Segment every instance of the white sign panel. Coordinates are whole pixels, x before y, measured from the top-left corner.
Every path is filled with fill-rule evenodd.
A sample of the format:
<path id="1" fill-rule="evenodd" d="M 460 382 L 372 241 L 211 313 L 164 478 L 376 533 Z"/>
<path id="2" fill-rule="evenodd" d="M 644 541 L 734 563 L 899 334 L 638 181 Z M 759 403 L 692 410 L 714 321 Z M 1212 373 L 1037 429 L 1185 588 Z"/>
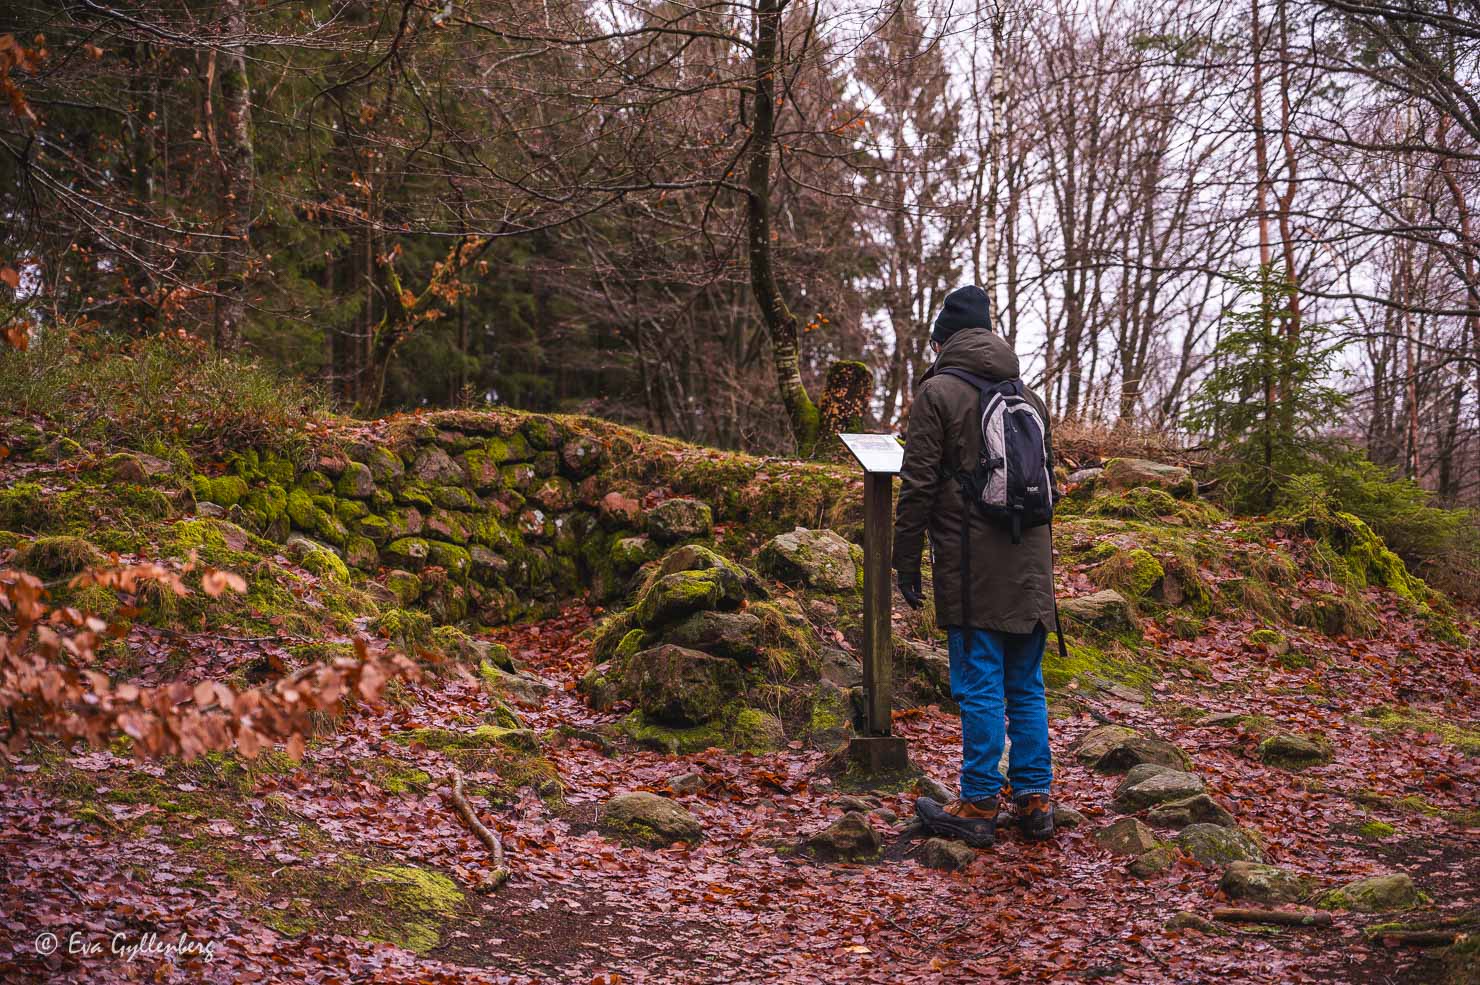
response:
<path id="1" fill-rule="evenodd" d="M 891 434 L 839 434 L 839 437 L 866 472 L 897 474 L 902 467 L 903 447 Z"/>

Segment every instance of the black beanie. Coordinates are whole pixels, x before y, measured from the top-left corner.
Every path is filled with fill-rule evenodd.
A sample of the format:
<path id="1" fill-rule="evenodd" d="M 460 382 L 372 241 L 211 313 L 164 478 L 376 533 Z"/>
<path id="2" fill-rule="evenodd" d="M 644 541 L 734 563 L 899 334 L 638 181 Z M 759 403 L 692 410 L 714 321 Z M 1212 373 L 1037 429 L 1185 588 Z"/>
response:
<path id="1" fill-rule="evenodd" d="M 973 285 L 959 288 L 947 295 L 942 308 L 935 321 L 930 341 L 943 344 L 959 330 L 970 328 L 991 328 L 991 316 L 989 299 L 986 293 L 979 287 Z"/>

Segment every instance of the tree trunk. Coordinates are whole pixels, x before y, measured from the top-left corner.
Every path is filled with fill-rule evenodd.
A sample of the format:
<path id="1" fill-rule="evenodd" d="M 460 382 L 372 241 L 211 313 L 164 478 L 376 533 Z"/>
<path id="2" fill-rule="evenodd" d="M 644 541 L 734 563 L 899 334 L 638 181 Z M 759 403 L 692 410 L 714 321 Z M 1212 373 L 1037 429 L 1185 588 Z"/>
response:
<path id="1" fill-rule="evenodd" d="M 780 23 L 786 0 L 760 0 L 756 11 L 755 86 L 746 197 L 747 205 L 748 247 L 752 291 L 770 338 L 775 378 L 798 454 L 811 455 L 819 433 L 819 414 L 801 378 L 798 320 L 789 309 L 781 293 L 774 270 L 771 225 L 771 159 L 775 144 L 775 104 L 776 64 L 780 41 Z"/>
<path id="2" fill-rule="evenodd" d="M 216 284 L 215 321 L 215 343 L 221 351 L 233 351 L 240 347 L 246 304 L 246 283 L 250 262 L 250 228 L 253 203 L 254 157 L 251 128 L 251 97 L 245 53 L 245 41 L 247 33 L 246 0 L 222 0 L 227 37 L 224 49 L 225 67 L 221 77 L 222 102 L 226 118 L 220 141 L 222 158 L 222 251 Z"/>

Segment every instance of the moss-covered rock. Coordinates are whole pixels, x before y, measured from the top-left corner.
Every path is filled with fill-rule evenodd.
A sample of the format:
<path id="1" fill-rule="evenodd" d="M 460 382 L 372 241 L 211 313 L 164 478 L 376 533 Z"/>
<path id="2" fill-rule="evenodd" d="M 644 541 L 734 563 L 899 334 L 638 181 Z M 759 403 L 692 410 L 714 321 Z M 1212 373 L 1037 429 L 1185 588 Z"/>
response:
<path id="1" fill-rule="evenodd" d="M 420 571 L 427 563 L 432 549 L 430 542 L 422 538 L 414 537 L 403 537 L 389 543 L 381 554 L 387 565 L 393 565 L 414 572 Z"/>
<path id="2" fill-rule="evenodd" d="M 610 562 L 618 571 L 629 572 L 657 558 L 660 552 L 658 545 L 645 535 L 618 538 L 613 541 L 610 551 Z"/>
<path id="3" fill-rule="evenodd" d="M 373 474 L 368 466 L 359 462 L 349 461 L 335 484 L 336 495 L 354 499 L 368 499 L 375 491 L 375 482 Z"/>
<path id="4" fill-rule="evenodd" d="M 389 609 L 379 614 L 371 623 L 371 629 L 379 635 L 395 642 L 405 650 L 427 645 L 431 642 L 432 622 L 431 618 L 427 613 L 408 609 Z"/>
<path id="5" fill-rule="evenodd" d="M 81 537 L 65 535 L 39 537 L 24 545 L 17 551 L 14 561 L 17 566 L 43 579 L 54 579 L 72 576 L 88 568 L 101 564 L 105 559 L 102 553 L 89 541 Z"/>
<path id="6" fill-rule="evenodd" d="M 716 567 L 700 571 L 680 571 L 660 577 L 644 591 L 634 608 L 634 619 L 639 626 L 650 628 L 670 623 L 701 610 L 734 610 L 745 598 L 744 585 L 728 567 Z"/>
<path id="7" fill-rule="evenodd" d="M 1264 904 L 1294 903 L 1306 899 L 1315 889 L 1315 880 L 1276 866 L 1248 861 L 1236 861 L 1227 866 L 1218 886 L 1230 899 L 1251 901 Z"/>
<path id="8" fill-rule="evenodd" d="M 758 563 L 762 571 L 786 583 L 804 586 L 830 593 L 855 592 L 861 587 L 861 552 L 832 530 L 811 530 L 798 527 L 770 540 L 758 554 Z"/>
<path id="9" fill-rule="evenodd" d="M 662 543 L 675 543 L 680 541 L 708 537 L 713 527 L 712 512 L 708 504 L 697 500 L 682 498 L 667 499 L 647 513 L 647 525 L 650 536 Z"/>
<path id="10" fill-rule="evenodd" d="M 742 708 L 735 716 L 730 726 L 729 747 L 737 751 L 755 753 L 771 752 L 784 748 L 787 740 L 784 724 L 775 715 L 753 708 Z"/>
<path id="11" fill-rule="evenodd" d="M 855 862 L 868 861 L 878 858 L 882 849 L 882 840 L 862 812 L 850 811 L 822 830 L 806 838 L 799 847 L 800 851 L 823 861 L 842 861 Z"/>
<path id="12" fill-rule="evenodd" d="M 670 799 L 646 792 L 622 793 L 610 799 L 602 809 L 597 826 L 602 833 L 627 845 L 660 848 L 679 842 L 694 844 L 703 839 L 703 826 L 689 811 Z"/>
<path id="13" fill-rule="evenodd" d="M 621 691 L 651 720 L 668 725 L 699 725 L 720 717 L 723 709 L 741 693 L 744 685 L 738 666 L 732 660 L 670 644 L 663 644 L 637 653 L 623 663 Z"/>
<path id="14" fill-rule="evenodd" d="M 1150 764 L 1133 768 L 1113 793 L 1112 806 L 1121 813 L 1135 813 L 1159 803 L 1184 799 L 1204 792 L 1203 781 L 1194 774 L 1168 769 Z"/>
<path id="15" fill-rule="evenodd" d="M 403 607 L 413 604 L 422 595 L 422 583 L 420 578 L 411 572 L 395 569 L 386 574 L 385 583 Z"/>
<path id="16" fill-rule="evenodd" d="M 1127 599 L 1117 591 L 1107 589 L 1089 595 L 1061 600 L 1059 604 L 1059 615 L 1110 634 L 1132 630 L 1135 624 Z"/>
<path id="17" fill-rule="evenodd" d="M 1282 732 L 1265 738 L 1259 745 L 1260 759 L 1267 764 L 1294 770 L 1325 764 L 1331 761 L 1332 753 L 1330 745 L 1323 737 Z"/>
<path id="18" fill-rule="evenodd" d="M 447 918 L 456 914 L 464 904 L 464 897 L 450 878 L 433 870 L 401 865 L 385 865 L 369 869 L 365 874 L 362 884 L 367 893 L 380 898 L 384 908 L 400 915 L 398 920 L 381 923 L 375 930 L 385 940 L 419 953 L 430 951 L 440 943 L 440 924 Z"/>
<path id="19" fill-rule="evenodd" d="M 1163 489 L 1175 496 L 1186 497 L 1194 495 L 1196 490 L 1190 471 L 1183 467 L 1134 458 L 1113 458 L 1106 462 L 1100 481 L 1111 490 L 1122 491 L 1140 487 L 1149 487 Z"/>
<path id="20" fill-rule="evenodd" d="M 767 644 L 766 629 L 761 619 L 750 611 L 723 612 L 702 609 L 663 630 L 662 638 L 667 642 L 736 660 L 748 665 L 756 663 L 764 654 Z"/>
<path id="21" fill-rule="evenodd" d="M 1257 843 L 1248 835 L 1236 828 L 1230 828 L 1215 824 L 1199 823 L 1187 826 L 1178 833 L 1175 840 L 1177 845 L 1199 862 L 1209 865 L 1224 865 L 1239 861 L 1264 862 L 1263 854 Z"/>
<path id="22" fill-rule="evenodd" d="M 1346 884 L 1323 895 L 1318 901 L 1318 905 L 1330 909 L 1343 909 L 1366 913 L 1387 912 L 1409 909 L 1420 905 L 1427 901 L 1427 897 L 1418 890 L 1411 877 L 1403 872 L 1360 879 Z"/>

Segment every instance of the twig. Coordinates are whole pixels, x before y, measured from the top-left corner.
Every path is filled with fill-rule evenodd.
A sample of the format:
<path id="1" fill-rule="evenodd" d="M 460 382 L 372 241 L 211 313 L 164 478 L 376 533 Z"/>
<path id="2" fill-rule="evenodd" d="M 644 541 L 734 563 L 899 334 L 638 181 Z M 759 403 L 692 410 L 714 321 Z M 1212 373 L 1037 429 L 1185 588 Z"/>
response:
<path id="1" fill-rule="evenodd" d="M 1225 922 L 1244 922 L 1299 926 L 1313 926 L 1328 927 L 1332 925 L 1332 916 L 1326 912 L 1306 909 L 1294 911 L 1250 908 L 1217 908 L 1212 911 L 1212 919 Z"/>
<path id="2" fill-rule="evenodd" d="M 481 822 L 467 800 L 463 792 L 463 778 L 459 770 L 453 769 L 451 773 L 451 801 L 459 816 L 471 831 L 489 850 L 493 867 L 488 890 L 495 889 L 508 880 L 510 874 L 505 865 L 503 847 L 498 836 Z"/>

